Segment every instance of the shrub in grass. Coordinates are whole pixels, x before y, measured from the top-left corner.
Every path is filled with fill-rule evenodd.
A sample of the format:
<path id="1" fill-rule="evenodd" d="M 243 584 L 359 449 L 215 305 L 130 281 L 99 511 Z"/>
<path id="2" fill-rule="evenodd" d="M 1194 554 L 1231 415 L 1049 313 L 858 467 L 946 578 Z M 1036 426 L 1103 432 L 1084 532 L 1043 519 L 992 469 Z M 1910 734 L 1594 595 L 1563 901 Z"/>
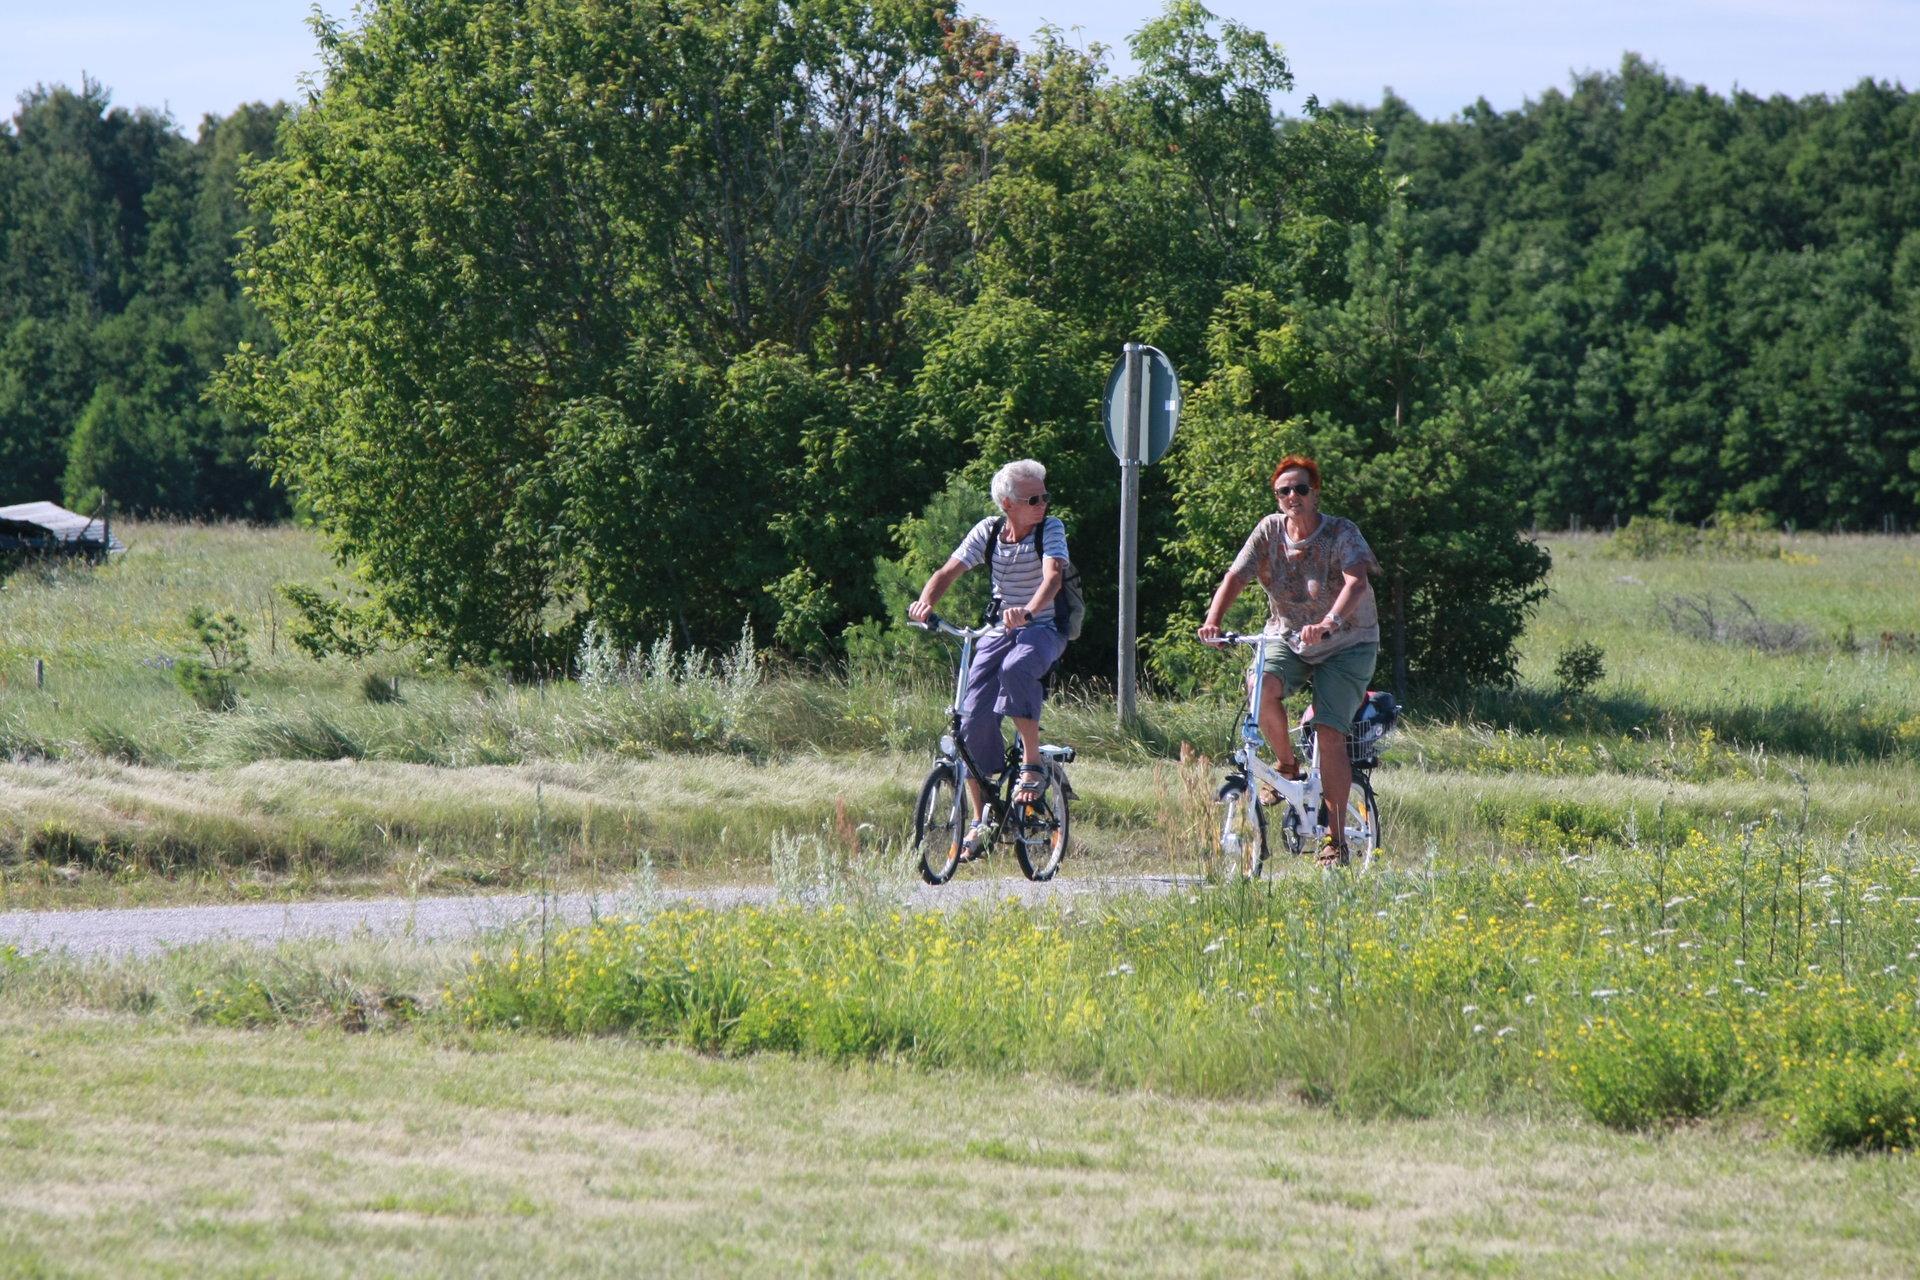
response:
<path id="1" fill-rule="evenodd" d="M 246 627 L 232 612 L 217 616 L 204 607 L 196 606 L 187 613 L 188 626 L 206 653 L 207 658 L 189 657 L 181 659 L 172 667 L 176 682 L 204 711 L 232 711 L 239 703 L 234 679 L 247 673 L 250 663 L 245 637 Z"/>
<path id="2" fill-rule="evenodd" d="M 1651 516 L 1636 516 L 1606 540 L 1601 553 L 1612 558 L 1641 560 L 1704 556 L 1733 559 L 1779 559 L 1782 550 L 1770 517 L 1762 512 L 1719 516 L 1700 528 Z"/>
<path id="3" fill-rule="evenodd" d="M 581 684 L 589 695 L 578 710 L 576 727 L 582 737 L 627 753 L 661 751 L 755 751 L 753 730 L 761 707 L 763 678 L 751 631 L 744 627 L 735 648 L 717 659 L 698 651 L 676 653 L 669 638 L 659 639 L 653 646 L 620 653 L 591 626 L 577 658 L 582 672 Z"/>
<path id="4" fill-rule="evenodd" d="M 412 1022 L 422 1010 L 419 998 L 381 962 L 388 958 L 377 953 L 371 965 L 349 947 L 332 948 L 322 945 L 283 948 L 281 954 L 260 956 L 214 948 L 176 960 L 164 973 L 164 984 L 189 1018 L 221 1027 L 257 1028 L 290 1024 L 338 1026 L 354 1032 Z"/>
<path id="5" fill-rule="evenodd" d="M 363 676 L 361 687 L 362 695 L 365 701 L 374 704 L 389 704 L 401 701 L 397 677 L 384 675 L 369 671 Z"/>
<path id="6" fill-rule="evenodd" d="M 1911 1151 L 1920 1146 L 1920 1041 L 1908 1047 L 1878 1055 L 1851 1052 L 1837 1053 L 1793 1065 L 1786 1073 L 1780 1105 L 1781 1118 L 1788 1135 L 1799 1146 L 1815 1152 L 1854 1151 Z"/>
<path id="7" fill-rule="evenodd" d="M 363 758 L 369 754 L 366 742 L 327 708 L 309 701 L 276 708 L 254 707 L 207 726 L 200 736 L 199 746 L 204 757 L 222 763 L 242 764 L 258 760 L 329 760 Z M 395 758 L 405 758 L 403 752 L 386 753 Z"/>
<path id="8" fill-rule="evenodd" d="M 237 692 L 233 682 L 226 673 L 196 658 L 188 657 L 176 663 L 173 672 L 177 685 L 203 710 L 215 712 L 234 710 L 238 704 Z"/>
<path id="9" fill-rule="evenodd" d="M 1555 681 L 1566 696 L 1579 697 L 1589 693 L 1605 677 L 1605 656 L 1603 648 L 1595 643 L 1583 641 L 1574 643 L 1561 651 L 1555 663 Z"/>
<path id="10" fill-rule="evenodd" d="M 1731 1021 L 1710 1011 L 1660 998 L 1592 1018 L 1578 1026 L 1562 1054 L 1567 1064 L 1567 1090 L 1586 1112 L 1602 1124 L 1619 1129 L 1641 1128 L 1666 1121 L 1705 1117 L 1736 1098 L 1742 1079 L 1741 1055 Z"/>

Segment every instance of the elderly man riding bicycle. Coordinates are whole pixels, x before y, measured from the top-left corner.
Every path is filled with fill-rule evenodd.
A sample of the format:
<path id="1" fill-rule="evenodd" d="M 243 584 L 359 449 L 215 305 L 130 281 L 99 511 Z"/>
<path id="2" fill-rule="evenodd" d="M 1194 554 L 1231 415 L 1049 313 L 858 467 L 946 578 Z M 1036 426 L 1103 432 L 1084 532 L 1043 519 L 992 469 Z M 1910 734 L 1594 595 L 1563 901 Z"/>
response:
<path id="1" fill-rule="evenodd" d="M 1320 472 L 1313 459 L 1291 454 L 1278 463 L 1270 481 L 1279 511 L 1260 520 L 1219 584 L 1197 635 L 1204 641 L 1218 641 L 1226 611 L 1251 581 L 1259 580 L 1270 602 L 1267 634 L 1287 636 L 1287 643 L 1270 647 L 1258 719 L 1282 774 L 1291 777 L 1298 773 L 1282 698 L 1289 689 L 1311 682 L 1317 747 L 1328 810 L 1336 816 L 1345 813 L 1352 782 L 1345 739 L 1366 696 L 1378 653 L 1380 636 L 1375 601 L 1367 576 L 1380 568 L 1359 528 L 1351 520 L 1319 513 Z M 1318 857 L 1323 865 L 1346 865 L 1349 851 L 1337 821 Z"/>
<path id="2" fill-rule="evenodd" d="M 1044 693 L 1042 680 L 1059 658 L 1066 642 L 1055 625 L 1054 606 L 1069 556 L 1063 522 L 1047 514 L 1046 470 L 1039 462 L 1026 458 L 1003 466 L 992 478 L 991 495 L 1004 517 L 986 517 L 974 526 L 909 607 L 908 614 L 915 622 L 925 622 L 953 581 L 991 557 L 992 592 L 1003 628 L 980 643 L 961 704 L 962 732 L 970 758 L 983 763 L 1002 758 L 1001 718 L 1012 717 L 1019 737 L 1022 763 L 1014 798 L 1016 805 L 1038 801 L 1047 779 L 1040 749 L 1039 720 Z M 967 781 L 975 821 L 967 834 L 963 859 L 977 858 L 989 836 L 982 779 L 970 772 Z"/>

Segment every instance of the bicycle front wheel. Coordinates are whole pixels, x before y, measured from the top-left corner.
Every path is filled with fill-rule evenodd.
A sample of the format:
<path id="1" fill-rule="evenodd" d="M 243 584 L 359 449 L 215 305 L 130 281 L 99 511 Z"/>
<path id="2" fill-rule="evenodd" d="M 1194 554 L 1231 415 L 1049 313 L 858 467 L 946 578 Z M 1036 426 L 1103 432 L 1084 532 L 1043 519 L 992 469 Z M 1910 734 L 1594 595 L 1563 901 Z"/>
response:
<path id="1" fill-rule="evenodd" d="M 1219 865 L 1224 876 L 1254 879 L 1262 875 L 1268 854 L 1265 806 L 1261 803 L 1256 785 L 1248 783 L 1230 783 L 1221 796 L 1224 808 L 1222 826 L 1216 841 Z"/>
<path id="2" fill-rule="evenodd" d="M 966 827 L 966 800 L 958 778 L 958 771 L 952 762 L 943 760 L 934 766 L 923 783 L 915 810 L 914 827 L 914 845 L 923 879 L 930 885 L 940 885 L 950 881 L 958 865 Z"/>
<path id="3" fill-rule="evenodd" d="M 1050 880 L 1058 869 L 1067 850 L 1070 836 L 1070 816 L 1064 776 L 1056 772 L 1049 777 L 1046 793 L 1037 804 L 1018 807 L 1014 823 L 1015 847 L 1023 873 L 1032 881 Z"/>
<path id="4" fill-rule="evenodd" d="M 1363 870 L 1370 868 L 1379 849 L 1381 837 L 1381 825 L 1377 800 L 1369 779 L 1356 774 L 1349 796 L 1344 822 L 1345 836 L 1352 860 Z"/>

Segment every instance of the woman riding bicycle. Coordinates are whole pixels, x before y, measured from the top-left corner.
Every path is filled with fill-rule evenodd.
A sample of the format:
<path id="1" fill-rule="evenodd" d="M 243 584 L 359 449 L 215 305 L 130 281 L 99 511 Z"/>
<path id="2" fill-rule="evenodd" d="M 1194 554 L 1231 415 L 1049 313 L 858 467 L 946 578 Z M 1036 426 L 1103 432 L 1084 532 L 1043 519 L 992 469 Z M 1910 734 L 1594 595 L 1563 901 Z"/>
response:
<path id="1" fill-rule="evenodd" d="M 1259 521 L 1215 592 L 1198 637 L 1204 641 L 1218 640 L 1226 611 L 1256 577 L 1269 596 L 1268 634 L 1286 636 L 1286 644 L 1269 647 L 1258 721 L 1283 775 L 1298 775 L 1283 698 L 1288 689 L 1311 683 L 1318 758 L 1328 813 L 1344 814 L 1353 780 L 1345 741 L 1365 697 L 1379 652 L 1379 629 L 1374 595 L 1367 576 L 1380 568 L 1359 528 L 1351 520 L 1319 513 L 1320 473 L 1314 460 L 1291 454 L 1278 463 L 1270 481 L 1280 511 Z M 1329 832 L 1318 858 L 1322 865 L 1345 865 L 1349 858 L 1343 833 Z"/>
<path id="2" fill-rule="evenodd" d="M 979 768 L 990 769 L 1004 756 L 1000 718 L 1010 715 L 1018 733 L 1023 761 L 1013 799 L 1016 806 L 1040 800 L 1047 777 L 1040 750 L 1038 723 L 1044 694 L 1042 680 L 1061 655 L 1065 642 L 1054 624 L 1054 603 L 1069 556 L 1063 522 L 1047 515 L 1046 469 L 1038 462 L 1027 458 L 1004 465 L 993 477 L 990 491 L 1004 518 L 987 517 L 974 526 L 908 609 L 910 619 L 924 623 L 953 582 L 990 555 L 993 592 L 1003 630 L 984 639 L 976 652 L 961 706 L 963 740 L 969 756 Z M 971 769 L 966 777 L 975 819 L 964 842 L 963 861 L 980 855 L 989 836 L 982 779 Z M 990 545 L 996 523 L 1002 527 L 998 539 Z"/>

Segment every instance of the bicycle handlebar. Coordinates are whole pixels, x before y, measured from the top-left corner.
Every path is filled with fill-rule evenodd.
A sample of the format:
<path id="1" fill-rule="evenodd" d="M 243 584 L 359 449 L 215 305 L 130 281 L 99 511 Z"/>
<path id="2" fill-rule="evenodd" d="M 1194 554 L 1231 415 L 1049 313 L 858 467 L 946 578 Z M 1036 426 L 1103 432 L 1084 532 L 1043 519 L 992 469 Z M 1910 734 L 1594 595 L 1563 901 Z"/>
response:
<path id="1" fill-rule="evenodd" d="M 1222 631 L 1216 639 L 1201 641 L 1211 646 L 1224 648 L 1229 645 L 1244 645 L 1253 647 L 1278 641 L 1290 643 L 1298 638 L 1299 633 L 1295 631 L 1284 632 L 1275 634 L 1262 633 L 1251 635 L 1236 632 Z"/>
<path id="2" fill-rule="evenodd" d="M 931 633 L 938 632 L 963 640 L 980 638 L 992 631 L 994 627 L 986 627 L 970 629 L 958 627 L 935 614 L 930 614 L 926 622 L 918 622 L 909 618 L 907 622 L 909 626 Z"/>

